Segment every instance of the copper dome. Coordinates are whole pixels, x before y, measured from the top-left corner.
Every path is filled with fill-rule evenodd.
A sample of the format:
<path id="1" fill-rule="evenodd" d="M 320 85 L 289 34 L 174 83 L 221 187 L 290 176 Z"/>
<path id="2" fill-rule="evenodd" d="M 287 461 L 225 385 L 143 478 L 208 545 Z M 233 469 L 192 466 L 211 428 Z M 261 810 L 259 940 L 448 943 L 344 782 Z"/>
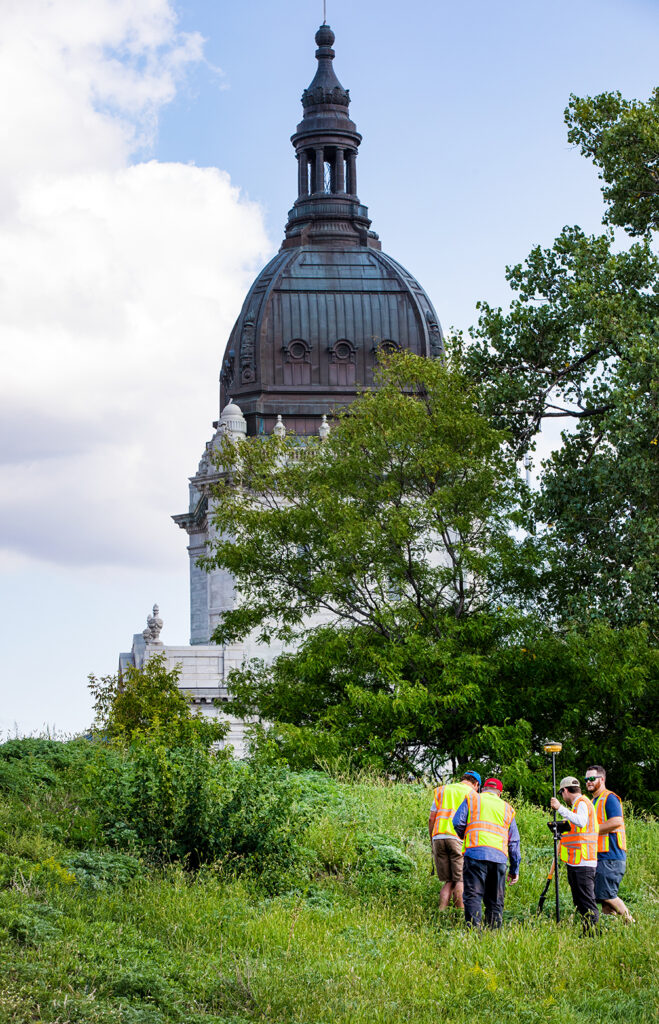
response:
<path id="1" fill-rule="evenodd" d="M 429 358 L 441 356 L 444 341 L 437 315 L 424 289 L 401 265 L 384 253 L 357 194 L 356 159 L 361 138 L 348 114 L 349 96 L 337 79 L 332 66 L 334 36 L 328 26 L 322 26 L 316 37 L 319 68 L 311 85 L 303 94 L 304 116 L 292 138 L 298 162 L 298 196 L 290 213 L 281 250 L 260 273 L 251 288 L 227 344 L 221 370 L 221 408 L 231 397 L 238 403 L 247 422 L 248 434 L 270 433 L 279 414 L 288 429 L 300 434 L 316 434 L 323 415 L 352 401 L 360 387 L 370 385 L 380 350 L 405 349 Z"/>

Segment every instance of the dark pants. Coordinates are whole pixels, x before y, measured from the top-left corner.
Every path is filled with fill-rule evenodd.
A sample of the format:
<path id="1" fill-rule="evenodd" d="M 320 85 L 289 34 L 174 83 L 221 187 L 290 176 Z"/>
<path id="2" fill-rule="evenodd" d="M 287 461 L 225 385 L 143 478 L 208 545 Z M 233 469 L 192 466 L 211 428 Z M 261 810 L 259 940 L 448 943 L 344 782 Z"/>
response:
<path id="1" fill-rule="evenodd" d="M 464 890 L 463 897 L 466 924 L 470 927 L 480 927 L 481 923 L 482 901 L 485 905 L 485 924 L 492 928 L 500 928 L 502 923 L 507 865 L 493 861 L 479 860 L 465 856 L 463 871 Z"/>
<path id="2" fill-rule="evenodd" d="M 600 918 L 594 891 L 596 869 L 587 867 L 576 867 L 567 864 L 567 875 L 575 908 L 581 916 L 584 932 L 592 931 Z"/>

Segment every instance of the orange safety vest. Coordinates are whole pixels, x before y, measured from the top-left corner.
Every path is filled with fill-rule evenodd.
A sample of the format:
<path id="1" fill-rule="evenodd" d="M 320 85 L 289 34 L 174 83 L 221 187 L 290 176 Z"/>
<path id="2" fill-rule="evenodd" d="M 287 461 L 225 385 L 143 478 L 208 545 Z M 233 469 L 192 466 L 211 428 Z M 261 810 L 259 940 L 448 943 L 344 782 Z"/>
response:
<path id="1" fill-rule="evenodd" d="M 467 795 L 468 809 L 468 816 L 463 843 L 463 852 L 467 849 L 482 846 L 496 849 L 508 856 L 508 839 L 510 826 L 515 815 L 512 806 L 493 793 L 478 793 L 472 791 Z"/>
<path id="2" fill-rule="evenodd" d="M 592 803 L 587 797 L 580 795 L 570 809 L 576 813 L 578 808 L 582 802 L 586 804 L 588 813 L 587 824 L 583 829 L 570 822 L 570 831 L 562 835 L 560 841 L 560 859 L 573 867 L 580 864 L 582 860 L 597 861 L 597 845 L 599 826 L 597 821 L 595 809 Z"/>
<path id="3" fill-rule="evenodd" d="M 467 783 L 455 783 L 440 786 L 434 790 L 434 802 L 437 809 L 433 827 L 432 839 L 438 836 L 450 836 L 458 838 L 452 823 L 453 817 L 467 795 L 471 788 Z"/>
<path id="4" fill-rule="evenodd" d="M 624 820 L 621 825 L 614 829 L 610 833 L 602 834 L 598 834 L 598 840 L 597 847 L 598 853 L 603 852 L 608 852 L 610 848 L 609 838 L 611 834 L 616 835 L 618 844 L 620 849 L 626 851 L 627 847 Z M 615 796 L 619 800 L 621 799 L 616 794 L 605 788 L 600 795 L 595 798 L 594 805 L 596 811 L 598 826 L 601 826 L 607 820 L 606 809 L 606 800 L 610 794 Z"/>

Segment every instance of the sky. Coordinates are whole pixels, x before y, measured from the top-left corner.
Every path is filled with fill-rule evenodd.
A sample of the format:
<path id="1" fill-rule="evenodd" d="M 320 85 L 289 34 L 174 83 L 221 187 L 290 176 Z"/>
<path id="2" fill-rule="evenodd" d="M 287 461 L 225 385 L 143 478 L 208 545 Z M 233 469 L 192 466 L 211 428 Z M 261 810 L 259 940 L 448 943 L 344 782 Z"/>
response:
<path id="1" fill-rule="evenodd" d="M 0 606 L 0 736 L 45 732 L 66 736 L 88 727 L 92 716 L 86 676 L 112 674 L 156 601 L 160 607 L 164 643 L 186 643 L 189 632 L 187 539 L 169 517 L 187 509 L 187 487 L 217 417 L 217 380 L 224 346 L 251 281 L 280 244 L 298 178 L 290 137 L 301 116 L 300 95 L 315 73 L 314 34 L 322 19 L 322 0 L 55 0 L 4 0 L 0 6 L 0 91 L 5 100 L 0 126 Z M 567 142 L 562 113 L 570 96 L 618 90 L 628 97 L 647 98 L 655 85 L 659 0 L 464 0 L 460 5 L 439 0 L 327 0 L 327 19 L 336 33 L 335 70 L 351 94 L 351 114 L 364 138 L 358 162 L 359 191 L 386 251 L 410 270 L 428 291 L 445 327 L 470 328 L 480 299 L 505 306 L 510 298 L 504 267 L 522 260 L 535 244 L 549 245 L 566 223 L 598 232 L 603 211 L 596 172 Z"/>

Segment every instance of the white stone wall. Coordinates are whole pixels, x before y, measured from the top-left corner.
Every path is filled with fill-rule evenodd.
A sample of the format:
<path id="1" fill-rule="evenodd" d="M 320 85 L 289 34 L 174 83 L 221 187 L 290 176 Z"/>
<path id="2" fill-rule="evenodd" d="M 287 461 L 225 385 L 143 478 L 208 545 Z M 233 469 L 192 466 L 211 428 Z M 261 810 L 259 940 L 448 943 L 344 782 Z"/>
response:
<path id="1" fill-rule="evenodd" d="M 192 533 L 190 537 L 190 543 L 188 547 L 190 566 L 190 620 L 191 628 L 190 643 L 194 645 L 208 643 L 209 638 L 208 625 L 209 620 L 208 597 L 208 576 L 204 569 L 197 565 L 198 558 L 205 553 L 206 533 Z"/>
<path id="2" fill-rule="evenodd" d="M 167 669 L 171 670 L 178 666 L 181 671 L 179 682 L 180 689 L 191 697 L 194 710 L 229 723 L 230 727 L 229 733 L 222 746 L 233 746 L 235 756 L 240 758 L 246 754 L 245 737 L 245 723 L 223 713 L 216 703 L 228 700 L 226 679 L 231 669 L 241 666 L 243 658 L 243 649 L 241 645 L 225 648 L 214 645 L 177 646 L 165 644 L 160 650 L 165 656 Z M 156 652 L 149 644 L 147 657 Z"/>

